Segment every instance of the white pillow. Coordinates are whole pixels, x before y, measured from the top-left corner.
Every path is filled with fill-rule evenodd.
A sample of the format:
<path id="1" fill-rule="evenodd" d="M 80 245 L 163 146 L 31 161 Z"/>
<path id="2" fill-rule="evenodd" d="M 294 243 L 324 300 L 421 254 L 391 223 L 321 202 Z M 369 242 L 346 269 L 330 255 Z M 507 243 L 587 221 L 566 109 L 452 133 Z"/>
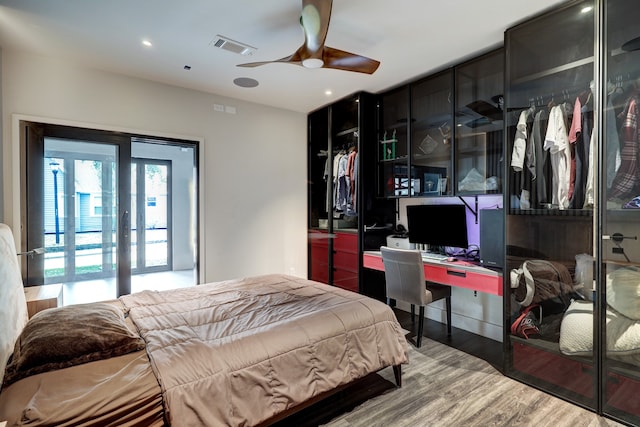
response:
<path id="1" fill-rule="evenodd" d="M 606 296 L 608 305 L 632 320 L 640 320 L 640 271 L 632 267 L 624 267 L 607 274 L 606 283 Z"/>
<path id="2" fill-rule="evenodd" d="M 566 311 L 561 324 L 559 345 L 561 353 L 576 356 L 593 356 L 593 302 L 573 300 Z M 620 356 L 640 353 L 640 322 L 628 318 L 608 307 L 606 320 L 607 354 L 611 356 L 615 355 Z"/>
<path id="3" fill-rule="evenodd" d="M 11 230 L 7 225 L 0 223 L 0 326 L 0 371 L 0 387 L 7 362 L 14 349 L 15 343 L 28 320 L 28 316 L 24 289 L 14 241 Z"/>

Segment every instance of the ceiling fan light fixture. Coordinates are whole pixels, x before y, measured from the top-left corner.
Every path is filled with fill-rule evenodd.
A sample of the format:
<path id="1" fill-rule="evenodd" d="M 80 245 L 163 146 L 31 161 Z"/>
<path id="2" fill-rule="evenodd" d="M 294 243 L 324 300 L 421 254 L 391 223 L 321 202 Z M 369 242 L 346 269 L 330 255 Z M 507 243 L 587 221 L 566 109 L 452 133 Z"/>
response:
<path id="1" fill-rule="evenodd" d="M 302 61 L 302 65 L 306 68 L 314 69 L 323 67 L 324 63 L 325 62 L 321 59 L 317 58 L 308 58 Z"/>

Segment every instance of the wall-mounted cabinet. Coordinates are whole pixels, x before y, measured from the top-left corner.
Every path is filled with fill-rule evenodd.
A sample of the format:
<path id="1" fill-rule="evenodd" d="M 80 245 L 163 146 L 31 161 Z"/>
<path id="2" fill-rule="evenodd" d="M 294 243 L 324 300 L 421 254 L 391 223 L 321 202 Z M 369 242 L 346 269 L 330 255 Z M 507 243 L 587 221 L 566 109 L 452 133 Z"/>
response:
<path id="1" fill-rule="evenodd" d="M 454 148 L 455 191 L 458 195 L 481 194 L 501 194 L 504 170 L 503 154 L 504 134 L 504 50 L 500 49 L 455 67 L 455 97 Z"/>
<path id="2" fill-rule="evenodd" d="M 640 175 L 637 168 L 640 140 L 637 125 L 640 66 L 640 47 L 637 20 L 640 4 L 621 0 L 589 0 L 572 2 L 506 31 L 506 117 L 508 178 L 504 201 L 506 208 L 506 266 L 514 270 L 535 259 L 553 263 L 553 270 L 539 271 L 529 287 L 523 279 L 505 287 L 505 330 L 506 370 L 508 375 L 631 425 L 640 425 L 640 404 L 636 396 L 640 391 L 640 335 L 634 332 L 640 320 L 640 223 Z M 545 274 L 553 279 L 544 293 L 541 277 Z M 526 298 L 530 289 L 533 300 Z"/>
<path id="3" fill-rule="evenodd" d="M 503 80 L 504 58 L 502 48 L 475 59 L 384 93 L 381 97 L 379 134 L 379 196 L 384 197 L 421 197 L 500 193 L 502 189 L 503 105 Z"/>
<path id="4" fill-rule="evenodd" d="M 409 116 L 410 112 L 409 105 L 409 86 L 404 86 L 381 95 L 379 103 L 380 121 L 378 155 L 379 196 L 385 197 L 406 196 L 414 189 L 409 190 L 409 160 L 408 156 L 409 150 Z"/>
<path id="5" fill-rule="evenodd" d="M 410 159 L 413 196 L 447 195 L 451 193 L 446 182 L 452 177 L 453 135 L 453 70 L 450 69 L 436 75 L 428 77 L 412 84 L 411 88 Z"/>

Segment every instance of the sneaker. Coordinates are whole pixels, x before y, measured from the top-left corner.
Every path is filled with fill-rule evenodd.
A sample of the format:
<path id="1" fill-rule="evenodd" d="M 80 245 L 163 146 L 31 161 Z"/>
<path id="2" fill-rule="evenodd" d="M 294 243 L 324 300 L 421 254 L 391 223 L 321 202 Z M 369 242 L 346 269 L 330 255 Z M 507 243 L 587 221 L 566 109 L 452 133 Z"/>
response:
<path id="1" fill-rule="evenodd" d="M 539 335 L 541 334 L 537 325 L 537 320 L 534 314 L 531 309 L 538 305 L 534 305 L 528 307 L 523 311 L 513 323 L 511 327 L 511 334 L 519 336 L 527 339 L 532 336 Z"/>

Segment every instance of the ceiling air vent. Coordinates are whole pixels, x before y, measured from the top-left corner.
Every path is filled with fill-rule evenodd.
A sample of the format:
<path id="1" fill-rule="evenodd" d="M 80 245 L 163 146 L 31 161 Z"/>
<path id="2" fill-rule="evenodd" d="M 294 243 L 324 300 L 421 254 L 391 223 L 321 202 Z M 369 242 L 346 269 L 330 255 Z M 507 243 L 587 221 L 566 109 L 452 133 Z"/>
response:
<path id="1" fill-rule="evenodd" d="M 247 56 L 252 55 L 256 50 L 256 48 L 219 35 L 215 35 L 217 36 L 211 41 L 210 45 L 225 50 L 235 53 Z"/>

